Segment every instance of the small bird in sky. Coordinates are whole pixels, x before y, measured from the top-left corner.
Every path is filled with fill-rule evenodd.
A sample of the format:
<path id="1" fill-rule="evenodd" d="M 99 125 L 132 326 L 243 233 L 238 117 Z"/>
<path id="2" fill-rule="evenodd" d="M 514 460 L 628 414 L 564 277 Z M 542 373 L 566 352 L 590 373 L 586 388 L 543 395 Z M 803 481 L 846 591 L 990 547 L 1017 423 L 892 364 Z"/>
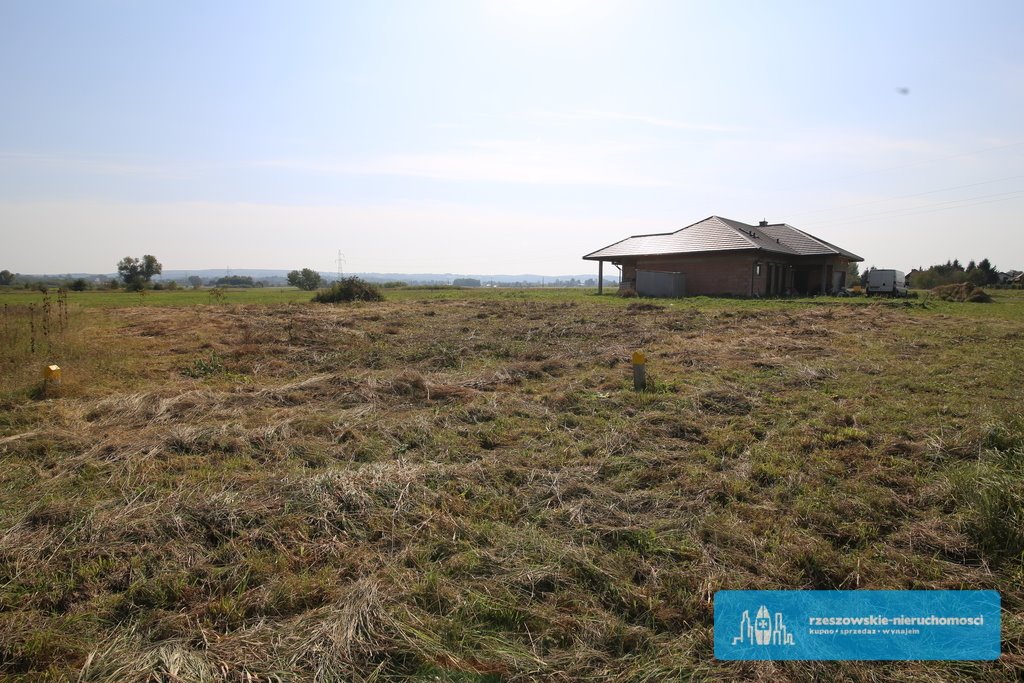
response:
<path id="1" fill-rule="evenodd" d="M 910 91 L 909 87 L 899 87 L 898 89 L 897 87 L 897 92 L 903 95 L 908 95 Z"/>

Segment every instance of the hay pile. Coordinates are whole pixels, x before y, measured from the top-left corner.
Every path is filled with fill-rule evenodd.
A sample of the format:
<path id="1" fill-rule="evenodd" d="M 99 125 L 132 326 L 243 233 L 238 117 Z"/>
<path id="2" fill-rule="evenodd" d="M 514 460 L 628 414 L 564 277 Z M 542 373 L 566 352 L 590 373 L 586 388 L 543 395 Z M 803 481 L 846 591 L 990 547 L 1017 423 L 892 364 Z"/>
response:
<path id="1" fill-rule="evenodd" d="M 990 303 L 994 300 L 985 292 L 981 288 L 969 283 L 960 283 L 937 287 L 931 290 L 932 294 L 945 301 L 962 302 Z"/>

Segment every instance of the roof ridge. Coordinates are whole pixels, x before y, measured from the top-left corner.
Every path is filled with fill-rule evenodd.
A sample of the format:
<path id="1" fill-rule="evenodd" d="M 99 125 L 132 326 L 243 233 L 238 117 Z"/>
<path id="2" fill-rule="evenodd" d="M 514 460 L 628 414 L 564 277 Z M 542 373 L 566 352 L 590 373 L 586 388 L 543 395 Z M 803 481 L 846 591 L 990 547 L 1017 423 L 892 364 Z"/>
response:
<path id="1" fill-rule="evenodd" d="M 762 246 L 755 241 L 751 236 L 751 235 L 731 224 L 732 222 L 741 223 L 740 221 L 734 221 L 731 219 L 725 219 L 714 214 L 711 218 L 715 219 L 724 226 L 732 230 L 738 234 L 749 243 L 756 248 L 761 248 Z"/>
<path id="2" fill-rule="evenodd" d="M 675 231 L 671 232 L 646 233 L 631 235 L 624 239 L 629 239 L 639 237 L 645 237 L 656 236 L 671 235 L 679 231 Z"/>
<path id="3" fill-rule="evenodd" d="M 695 222 L 678 229 L 672 232 L 666 234 L 677 234 L 683 231 L 705 222 L 713 218 L 718 218 L 716 215 L 712 215 L 708 217 Z"/>
<path id="4" fill-rule="evenodd" d="M 863 258 L 845 249 L 813 235 L 805 231 L 787 223 L 778 223 L 766 227 L 782 227 L 799 234 L 825 249 L 835 255 L 853 258 L 863 260 Z"/>
<path id="5" fill-rule="evenodd" d="M 806 232 L 786 223 L 780 224 L 781 225 L 797 232 L 817 243 L 825 247 L 830 249 L 834 252 L 839 253 L 839 252 L 836 246 L 822 240 Z"/>

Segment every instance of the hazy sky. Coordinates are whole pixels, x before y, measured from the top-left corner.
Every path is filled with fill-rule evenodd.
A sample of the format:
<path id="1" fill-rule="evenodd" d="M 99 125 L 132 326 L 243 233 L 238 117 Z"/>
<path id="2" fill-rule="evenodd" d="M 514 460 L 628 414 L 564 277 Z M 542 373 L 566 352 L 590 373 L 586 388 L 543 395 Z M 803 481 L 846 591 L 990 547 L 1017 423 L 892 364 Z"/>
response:
<path id="1" fill-rule="evenodd" d="M 1024 2 L 786 2 L 541 0 L 457 2 L 181 2 L 0 0 L 0 267 L 21 272 L 110 272 L 121 256 L 155 253 L 167 269 L 310 267 L 333 271 L 338 249 L 345 251 L 347 271 L 522 273 L 558 274 L 597 271 L 579 256 L 631 234 L 673 230 L 714 214 L 748 222 L 788 222 L 862 255 L 870 266 L 908 268 L 951 258 L 991 258 L 1001 269 L 1024 267 Z"/>

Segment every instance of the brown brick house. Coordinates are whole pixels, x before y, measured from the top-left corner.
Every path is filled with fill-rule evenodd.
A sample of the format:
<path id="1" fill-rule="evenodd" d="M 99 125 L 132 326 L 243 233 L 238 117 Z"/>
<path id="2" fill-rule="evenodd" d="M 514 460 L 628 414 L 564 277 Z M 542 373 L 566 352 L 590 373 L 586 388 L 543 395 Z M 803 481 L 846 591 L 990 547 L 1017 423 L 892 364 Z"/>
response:
<path id="1" fill-rule="evenodd" d="M 620 288 L 633 288 L 640 294 L 657 293 L 649 283 L 665 280 L 665 274 L 675 274 L 676 295 L 717 295 L 762 296 L 831 293 L 845 286 L 846 267 L 849 263 L 864 261 L 861 257 L 786 224 L 769 224 L 763 220 L 756 227 L 715 215 L 674 232 L 633 236 L 586 255 L 583 259 L 597 261 L 603 277 L 603 264 L 608 261 L 621 269 Z"/>

